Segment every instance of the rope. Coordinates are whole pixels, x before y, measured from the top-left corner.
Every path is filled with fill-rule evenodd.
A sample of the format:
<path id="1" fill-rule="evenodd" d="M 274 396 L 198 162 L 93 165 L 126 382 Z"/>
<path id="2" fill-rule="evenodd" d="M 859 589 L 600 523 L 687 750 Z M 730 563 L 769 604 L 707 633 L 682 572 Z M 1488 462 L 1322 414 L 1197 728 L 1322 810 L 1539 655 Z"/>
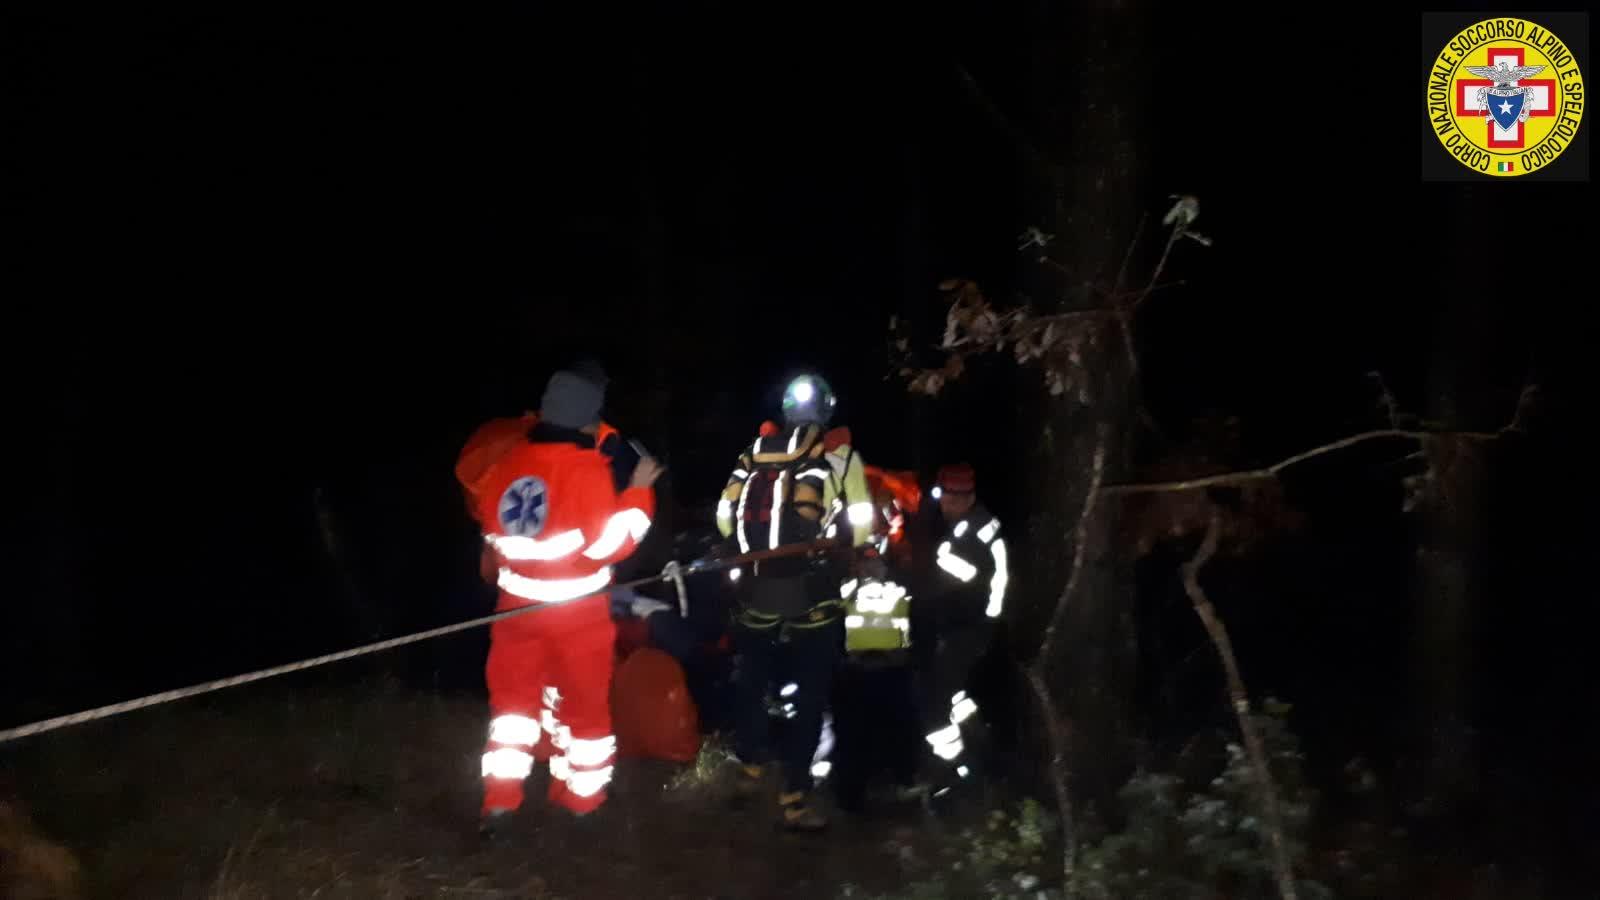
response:
<path id="1" fill-rule="evenodd" d="M 672 577 L 668 572 L 609 586 L 605 589 L 560 603 L 530 605 L 291 663 L 167 691 L 11 728 L 0 731 L 0 744 L 39 734 L 107 718 L 142 709 L 375 653 L 479 627 L 512 617 L 566 605 L 581 600 L 604 595 L 613 590 L 633 588 Z M 695 563 L 677 570 L 683 574 L 697 574 L 757 560 L 796 555 L 834 546 L 832 542 L 820 541 L 815 543 L 792 545 L 730 558 Z"/>
<path id="2" fill-rule="evenodd" d="M 680 617 L 688 618 L 688 604 L 687 591 L 682 567 L 675 561 L 670 561 L 663 570 L 662 577 L 672 582 L 677 596 Z"/>

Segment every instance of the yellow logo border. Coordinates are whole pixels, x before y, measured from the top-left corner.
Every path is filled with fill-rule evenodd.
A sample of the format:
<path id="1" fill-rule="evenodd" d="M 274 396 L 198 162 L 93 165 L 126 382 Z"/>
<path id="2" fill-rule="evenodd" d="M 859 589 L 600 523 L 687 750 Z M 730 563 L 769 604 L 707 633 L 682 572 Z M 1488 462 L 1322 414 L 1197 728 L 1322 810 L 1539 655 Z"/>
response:
<path id="1" fill-rule="evenodd" d="M 1464 168 L 1495 177 L 1518 177 L 1538 171 L 1554 162 L 1571 144 L 1581 126 L 1585 98 L 1582 75 L 1576 56 L 1554 32 L 1535 21 L 1509 16 L 1480 20 L 1457 30 L 1436 57 L 1427 77 L 1425 91 L 1428 123 L 1448 155 Z M 1466 135 L 1455 116 L 1456 84 L 1472 54 L 1491 44 L 1518 44 L 1544 55 L 1554 70 L 1549 76 L 1556 82 L 1556 95 L 1552 99 L 1555 122 L 1545 137 L 1532 146 L 1511 150 L 1498 150 L 1484 146 L 1484 141 Z M 1510 171 L 1498 171 L 1503 163 L 1510 163 Z"/>

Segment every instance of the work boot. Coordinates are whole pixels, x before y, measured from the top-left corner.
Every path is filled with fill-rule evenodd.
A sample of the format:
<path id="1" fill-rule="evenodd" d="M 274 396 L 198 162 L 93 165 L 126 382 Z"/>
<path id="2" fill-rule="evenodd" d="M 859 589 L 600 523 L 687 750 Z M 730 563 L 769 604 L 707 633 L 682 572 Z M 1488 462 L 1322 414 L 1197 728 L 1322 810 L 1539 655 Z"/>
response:
<path id="1" fill-rule="evenodd" d="M 767 778 L 768 771 L 766 766 L 760 765 L 741 764 L 734 775 L 734 792 L 737 798 L 747 799 L 757 796 L 765 792 L 768 787 Z"/>
<path id="2" fill-rule="evenodd" d="M 797 791 L 780 794 L 781 818 L 783 826 L 787 831 L 816 832 L 827 828 L 828 820 L 815 806 L 807 793 Z"/>

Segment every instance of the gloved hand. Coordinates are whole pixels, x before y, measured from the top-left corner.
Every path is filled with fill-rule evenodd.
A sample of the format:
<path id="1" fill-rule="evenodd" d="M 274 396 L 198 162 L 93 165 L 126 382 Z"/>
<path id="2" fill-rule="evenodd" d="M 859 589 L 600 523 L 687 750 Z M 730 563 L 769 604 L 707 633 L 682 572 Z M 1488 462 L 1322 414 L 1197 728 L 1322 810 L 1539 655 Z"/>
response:
<path id="1" fill-rule="evenodd" d="M 610 613 L 615 618 L 630 616 L 633 604 L 639 599 L 639 595 L 631 589 L 618 587 L 611 590 L 609 596 Z"/>

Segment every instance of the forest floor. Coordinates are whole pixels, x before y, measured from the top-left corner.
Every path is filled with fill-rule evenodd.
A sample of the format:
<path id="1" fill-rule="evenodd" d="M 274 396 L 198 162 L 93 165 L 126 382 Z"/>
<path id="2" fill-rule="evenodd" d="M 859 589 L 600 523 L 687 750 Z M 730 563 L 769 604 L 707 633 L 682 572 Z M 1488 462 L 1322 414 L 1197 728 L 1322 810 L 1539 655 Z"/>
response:
<path id="1" fill-rule="evenodd" d="M 535 774 L 516 831 L 505 845 L 487 845 L 476 836 L 479 758 L 485 723 L 481 701 L 386 689 L 362 696 L 348 688 L 309 695 L 278 686 L 182 703 L 43 736 L 0 757 L 0 764 L 32 819 L 30 831 L 69 850 L 81 868 L 84 897 L 252 899 L 259 898 L 821 898 L 888 891 L 937 872 L 941 849 L 951 846 L 959 824 L 912 806 L 865 819 L 836 816 L 833 829 L 822 835 L 788 834 L 775 826 L 775 801 L 735 805 L 725 787 L 730 768 L 626 759 L 620 764 L 610 803 L 594 816 L 578 818 L 542 803 L 546 774 Z"/>
<path id="2" fill-rule="evenodd" d="M 625 758 L 618 766 L 611 799 L 599 813 L 581 819 L 542 803 L 546 774 L 537 773 L 510 840 L 492 845 L 478 839 L 479 766 L 486 712 L 481 698 L 390 686 L 366 688 L 294 677 L 43 735 L 0 748 L 0 900 L 87 898 L 202 898 L 208 900 L 279 898 L 652 898 L 656 899 L 873 898 L 1059 897 L 1058 851 L 1006 838 L 1024 817 L 1006 818 L 1016 796 L 1003 771 L 936 815 L 917 805 L 879 805 L 871 817 L 836 816 L 824 835 L 789 834 L 776 827 L 775 801 L 732 802 L 731 765 L 711 741 L 694 765 Z M 1313 854 L 1322 873 L 1346 870 L 1334 896 L 1415 900 L 1527 900 L 1572 896 L 1526 866 L 1508 868 L 1412 845 L 1340 864 L 1363 839 L 1335 823 Z M 71 895 L 46 888 L 76 868 L 81 891 Z M 1271 895 L 1269 890 L 1205 895 L 1237 898 Z M 979 876 L 985 859 L 1005 861 Z"/>

